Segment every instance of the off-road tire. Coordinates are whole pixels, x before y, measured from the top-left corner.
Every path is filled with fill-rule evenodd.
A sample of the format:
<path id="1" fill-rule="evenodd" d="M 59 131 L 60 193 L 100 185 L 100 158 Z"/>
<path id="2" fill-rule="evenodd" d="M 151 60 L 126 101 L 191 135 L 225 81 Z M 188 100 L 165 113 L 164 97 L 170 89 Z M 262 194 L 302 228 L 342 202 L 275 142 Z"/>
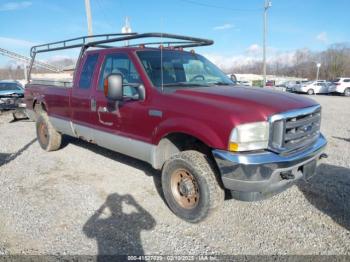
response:
<path id="1" fill-rule="evenodd" d="M 57 132 L 50 122 L 48 117 L 46 113 L 41 113 L 38 117 L 36 121 L 36 128 L 37 138 L 41 148 L 47 151 L 54 151 L 59 149 L 61 145 L 62 138 L 61 134 Z"/>
<path id="2" fill-rule="evenodd" d="M 309 89 L 307 92 L 308 95 L 314 95 L 315 94 L 313 89 Z"/>
<path id="3" fill-rule="evenodd" d="M 346 88 L 344 91 L 344 96 L 349 97 L 350 97 L 350 88 Z"/>
<path id="4" fill-rule="evenodd" d="M 165 199 L 170 209 L 179 217 L 191 223 L 197 223 L 209 217 L 217 209 L 223 204 L 224 198 L 224 191 L 220 184 L 211 161 L 207 156 L 197 151 L 190 150 L 181 152 L 171 157 L 164 165 L 162 172 L 162 187 Z M 191 208 L 183 208 L 176 199 L 176 194 L 173 193 L 172 186 L 172 175 L 178 170 L 187 170 L 193 177 L 196 181 L 199 196 L 197 205 Z M 180 188 L 179 183 L 177 184 Z"/>

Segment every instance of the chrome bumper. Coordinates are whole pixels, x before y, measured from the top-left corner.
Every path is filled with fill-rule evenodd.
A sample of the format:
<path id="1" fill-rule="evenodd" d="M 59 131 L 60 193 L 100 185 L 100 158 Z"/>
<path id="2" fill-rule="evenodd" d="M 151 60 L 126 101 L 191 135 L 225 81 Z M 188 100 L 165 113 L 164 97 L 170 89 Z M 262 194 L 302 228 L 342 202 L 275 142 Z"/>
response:
<path id="1" fill-rule="evenodd" d="M 217 150 L 212 151 L 214 157 L 221 174 L 222 181 L 225 188 L 231 190 L 233 197 L 240 200 L 249 201 L 253 201 L 267 198 L 285 190 L 292 185 L 298 180 L 302 178 L 309 179 L 315 172 L 317 161 L 320 157 L 326 146 L 327 142 L 322 133 L 316 142 L 311 146 L 303 151 L 289 155 L 277 154 L 273 152 L 267 151 L 256 153 L 232 153 L 227 151 Z"/>

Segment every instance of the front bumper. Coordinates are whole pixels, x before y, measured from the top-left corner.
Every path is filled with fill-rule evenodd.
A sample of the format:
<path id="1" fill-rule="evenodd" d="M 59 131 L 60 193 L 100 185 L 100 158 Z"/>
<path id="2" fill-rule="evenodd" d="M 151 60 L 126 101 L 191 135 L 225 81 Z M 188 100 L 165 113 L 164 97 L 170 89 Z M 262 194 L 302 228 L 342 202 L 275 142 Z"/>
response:
<path id="1" fill-rule="evenodd" d="M 19 107 L 21 103 L 23 98 L 22 97 L 14 96 L 9 96 L 5 97 L 0 97 L 0 110 L 11 110 L 15 109 Z"/>
<path id="2" fill-rule="evenodd" d="M 220 172 L 222 181 L 225 188 L 231 190 L 233 197 L 240 200 L 249 201 L 253 201 L 267 198 L 285 190 L 292 185 L 298 180 L 302 178 L 309 179 L 315 172 L 317 162 L 328 143 L 321 133 L 318 139 L 312 146 L 302 151 L 289 155 L 278 154 L 270 151 L 266 151 L 255 153 L 233 153 L 221 150 L 213 150 L 212 152 Z"/>

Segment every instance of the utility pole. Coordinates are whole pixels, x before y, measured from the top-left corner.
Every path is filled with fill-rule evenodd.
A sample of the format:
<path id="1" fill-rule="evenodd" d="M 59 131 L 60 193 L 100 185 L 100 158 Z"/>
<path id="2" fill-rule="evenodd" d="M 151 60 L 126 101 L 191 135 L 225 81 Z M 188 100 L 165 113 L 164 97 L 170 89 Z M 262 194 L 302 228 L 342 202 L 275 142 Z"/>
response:
<path id="1" fill-rule="evenodd" d="M 125 34 L 127 33 L 131 33 L 132 31 L 130 24 L 129 17 L 126 17 L 125 20 L 125 25 L 122 27 L 121 32 Z M 129 40 L 126 40 L 125 42 L 125 46 L 128 46 L 129 44 Z"/>
<path id="2" fill-rule="evenodd" d="M 24 70 L 24 78 L 27 82 L 28 77 L 27 74 L 27 63 L 24 62 L 23 64 Z"/>
<path id="3" fill-rule="evenodd" d="M 272 6 L 272 2 L 268 0 L 265 0 L 264 7 L 264 24 L 263 41 L 263 87 L 267 86 L 266 85 L 266 49 L 267 31 L 267 13 L 268 9 Z"/>
<path id="4" fill-rule="evenodd" d="M 88 29 L 88 35 L 91 36 L 93 35 L 92 24 L 92 20 L 90 4 L 90 0 L 85 0 L 85 5 L 87 21 Z"/>
<path id="5" fill-rule="evenodd" d="M 319 72 L 321 65 L 321 63 L 318 63 L 316 64 L 317 68 L 316 80 L 316 84 L 319 78 Z"/>

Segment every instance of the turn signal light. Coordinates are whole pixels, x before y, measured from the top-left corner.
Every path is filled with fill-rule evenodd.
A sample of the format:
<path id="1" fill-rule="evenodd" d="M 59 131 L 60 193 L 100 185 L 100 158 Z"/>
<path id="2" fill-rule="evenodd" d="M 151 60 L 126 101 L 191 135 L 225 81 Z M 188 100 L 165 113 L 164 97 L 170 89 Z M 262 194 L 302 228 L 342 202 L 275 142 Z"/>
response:
<path id="1" fill-rule="evenodd" d="M 233 142 L 230 142 L 229 145 L 229 151 L 236 152 L 238 151 L 238 144 Z"/>

